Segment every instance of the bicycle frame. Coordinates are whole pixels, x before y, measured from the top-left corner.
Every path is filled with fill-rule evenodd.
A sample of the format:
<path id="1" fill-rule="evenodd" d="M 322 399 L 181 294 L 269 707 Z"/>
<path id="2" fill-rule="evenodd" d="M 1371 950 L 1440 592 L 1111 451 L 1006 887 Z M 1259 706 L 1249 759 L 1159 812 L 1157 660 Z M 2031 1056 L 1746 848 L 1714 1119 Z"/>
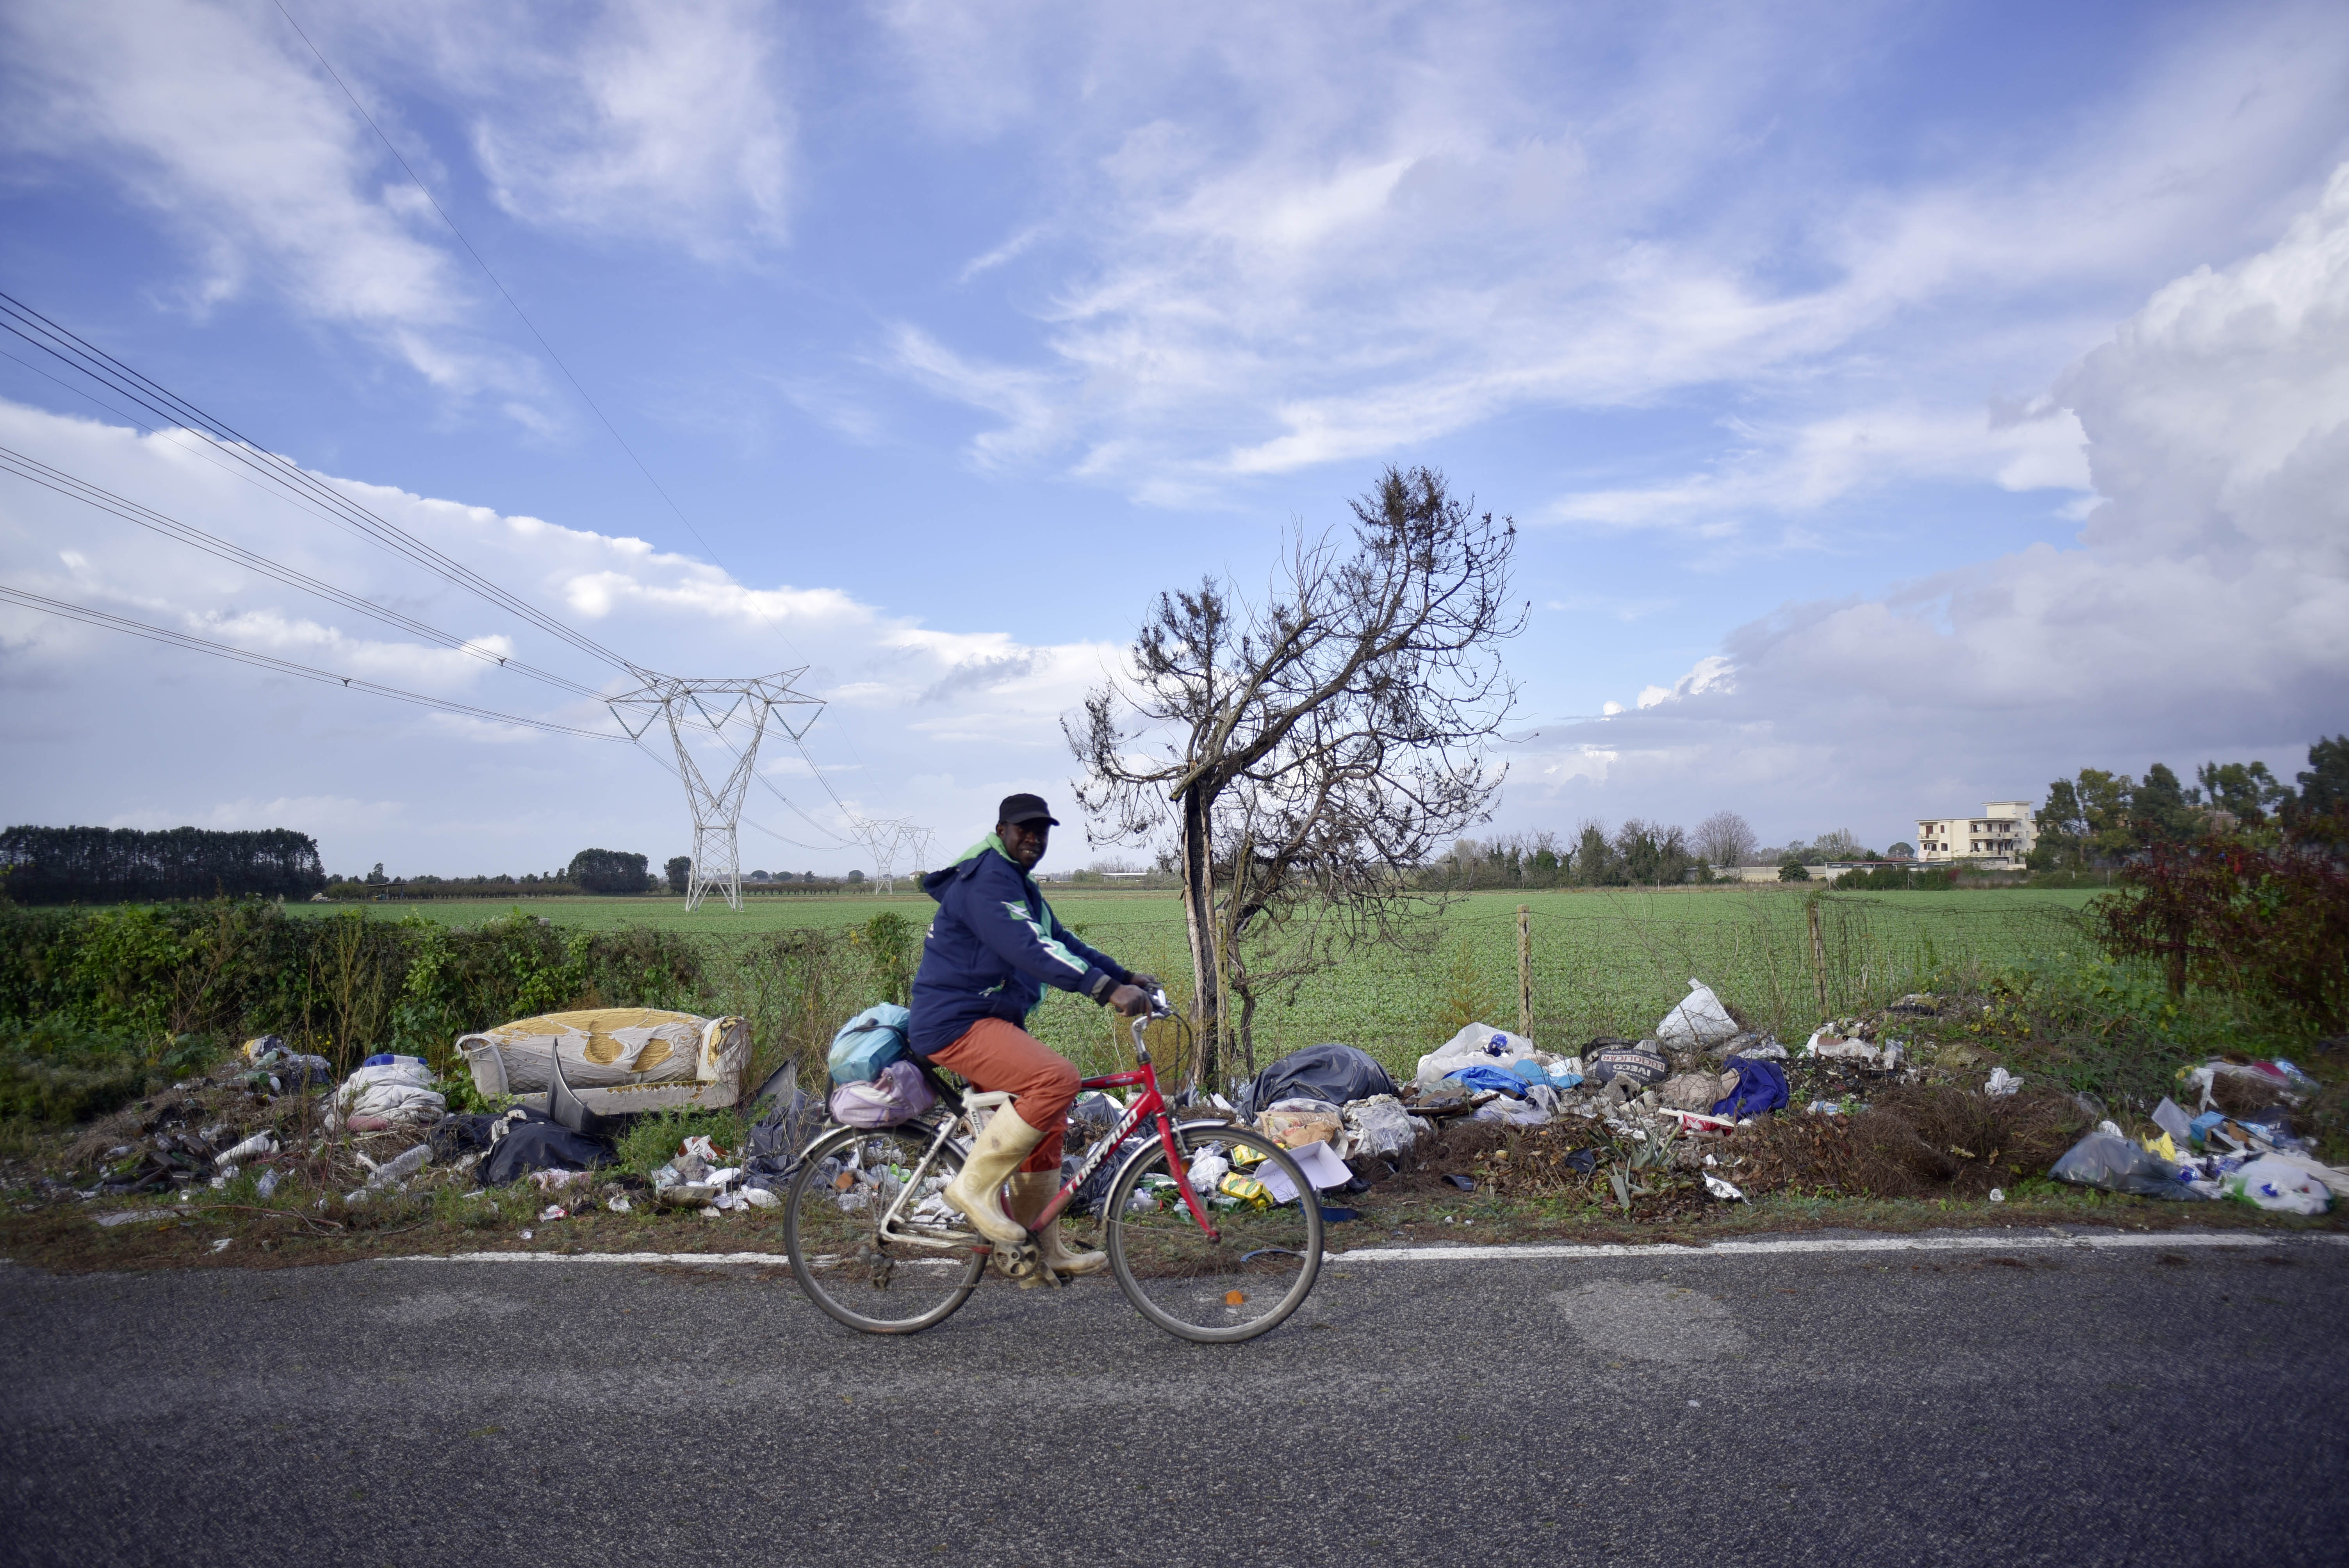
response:
<path id="1" fill-rule="evenodd" d="M 1030 1225 L 1031 1233 L 1050 1224 L 1063 1212 L 1079 1190 L 1140 1125 L 1154 1117 L 1170 1171 L 1194 1219 L 1209 1240 L 1220 1240 L 1219 1232 L 1185 1176 L 1185 1165 L 1175 1141 L 1171 1108 L 1160 1093 L 1147 1049 L 1137 1042 L 1139 1064 L 1134 1069 L 1081 1081 L 1080 1088 L 1101 1089 L 1139 1086 L 1143 1090 L 1112 1130 L 1090 1151 L 1070 1181 L 1063 1185 Z"/>
<path id="2" fill-rule="evenodd" d="M 1154 1118 L 1162 1145 L 1191 1215 L 1209 1241 L 1220 1240 L 1220 1233 L 1200 1199 L 1182 1174 L 1185 1167 L 1175 1140 L 1172 1108 L 1159 1090 L 1146 1043 L 1141 1037 L 1146 1018 L 1135 1020 L 1134 1039 L 1138 1065 L 1134 1069 L 1080 1081 L 1080 1088 L 1098 1090 L 1138 1086 L 1142 1091 L 1110 1134 L 1094 1145 L 1076 1171 L 1029 1225 L 1031 1235 L 1057 1220 L 1100 1166 L 1143 1123 Z M 881 1239 L 947 1251 L 977 1242 L 977 1251 L 992 1251 L 986 1240 L 965 1233 L 927 1235 L 898 1228 L 902 1212 L 938 1151 L 975 1109 L 999 1113 L 1010 1109 L 1011 1097 L 999 1092 L 956 1094 L 933 1074 L 926 1074 L 936 1088 L 945 1091 L 952 1109 L 936 1123 L 936 1134 L 919 1164 L 875 1227 Z"/>

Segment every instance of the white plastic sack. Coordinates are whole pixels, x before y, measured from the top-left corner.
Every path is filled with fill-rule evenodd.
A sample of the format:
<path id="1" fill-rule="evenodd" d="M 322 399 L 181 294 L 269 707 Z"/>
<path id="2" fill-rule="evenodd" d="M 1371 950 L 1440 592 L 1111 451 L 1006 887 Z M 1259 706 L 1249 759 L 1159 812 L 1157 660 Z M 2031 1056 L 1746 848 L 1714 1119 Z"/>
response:
<path id="1" fill-rule="evenodd" d="M 1354 1140 L 1354 1154 L 1392 1161 L 1414 1148 L 1416 1132 L 1395 1096 L 1381 1095 L 1350 1102 L 1342 1110 L 1344 1125 Z"/>
<path id="2" fill-rule="evenodd" d="M 429 1069 L 419 1057 L 398 1057 L 390 1063 L 357 1068 L 335 1092 L 335 1109 L 346 1119 L 356 1117 L 380 1118 L 388 1121 L 434 1122 L 446 1114 L 446 1099 L 431 1087 L 434 1081 Z"/>
<path id="3" fill-rule="evenodd" d="M 2294 1166 L 2328 1188 L 2335 1196 L 2349 1197 L 2349 1171 L 2327 1166 L 2307 1155 L 2295 1152 L 2280 1151 L 2265 1155 L 2265 1159 Z"/>
<path id="4" fill-rule="evenodd" d="M 1485 1104 L 1471 1114 L 1470 1119 L 1523 1126 L 1537 1126 L 1547 1124 L 1555 1115 L 1558 1099 L 1558 1092 L 1546 1084 L 1529 1086 L 1524 1099 L 1512 1099 L 1506 1095 Z"/>
<path id="5" fill-rule="evenodd" d="M 2228 1194 L 2266 1210 L 2308 1215 L 2325 1212 L 2331 1205 L 2331 1194 L 2325 1183 L 2302 1167 L 2269 1155 L 2248 1162 L 2221 1180 Z"/>
<path id="6" fill-rule="evenodd" d="M 1530 1039 L 1479 1022 L 1469 1025 L 1435 1050 L 1419 1058 L 1413 1077 L 1421 1084 L 1432 1086 L 1442 1081 L 1446 1073 L 1466 1066 L 1483 1064 L 1506 1068 L 1516 1061 L 1532 1058 L 1537 1055 Z"/>
<path id="7" fill-rule="evenodd" d="M 1699 1049 L 1733 1037 L 1743 1031 L 1712 989 L 1692 977 L 1689 980 L 1690 995 L 1675 1005 L 1660 1021 L 1655 1037 L 1666 1045 L 1683 1049 Z"/>

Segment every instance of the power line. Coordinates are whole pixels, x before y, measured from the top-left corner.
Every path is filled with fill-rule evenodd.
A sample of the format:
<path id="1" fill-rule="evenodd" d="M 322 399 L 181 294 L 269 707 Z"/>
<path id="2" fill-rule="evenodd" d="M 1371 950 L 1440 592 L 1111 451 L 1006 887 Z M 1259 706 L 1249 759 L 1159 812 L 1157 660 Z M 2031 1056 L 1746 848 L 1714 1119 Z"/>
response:
<path id="1" fill-rule="evenodd" d="M 9 353 L 10 360 L 160 438 L 168 438 L 282 500 L 292 501 L 557 636 L 644 679 L 653 673 L 604 647 L 423 542 L 14 297 L 0 292 L 0 326 L 67 366 L 147 410 L 164 423 L 158 427 Z M 114 493 L 28 456 L 0 448 L 1 469 L 432 642 L 586 696 L 605 695 L 567 677 L 490 651 Z M 556 732 L 613 738 L 600 734 L 502 715 L 346 677 L 10 590 L 19 602 L 114 629 L 312 679 L 328 681 L 432 707 Z M 843 847 L 850 841 L 812 817 L 761 774 L 761 786 L 801 819 Z M 797 736 L 792 741 L 824 791 L 854 825 L 864 820 L 841 799 Z M 751 820 L 750 825 L 785 843 L 820 852 L 828 846 L 807 845 Z M 181 429 L 205 438 L 195 447 L 177 438 Z M 707 726 L 731 750 L 720 726 Z M 219 461 L 220 454 L 235 459 L 237 469 Z"/>
<path id="2" fill-rule="evenodd" d="M 0 584 L 0 599 L 26 608 L 318 683 L 367 692 L 422 707 L 470 717 L 601 741 L 624 740 L 622 736 L 490 710 L 306 665 L 164 627 L 116 615 Z"/>
<path id="3" fill-rule="evenodd" d="M 557 353 L 377 121 L 281 0 L 274 0 L 282 15 L 388 150 L 546 355 L 700 547 L 712 564 L 735 577 L 710 545 Z M 794 736 L 793 743 L 833 802 L 853 824 L 864 820 L 833 791 L 802 743 Z M 753 603 L 752 610 L 795 657 L 804 657 L 787 633 Z M 852 737 L 841 736 L 853 756 L 858 755 Z M 781 798 L 770 783 L 765 787 Z"/>
<path id="4" fill-rule="evenodd" d="M 643 668 L 367 509 L 355 500 L 1 291 L 0 326 L 78 373 L 147 408 L 157 417 L 213 438 L 218 450 L 338 523 L 450 583 L 472 593 L 581 651 L 641 676 Z"/>
<path id="5" fill-rule="evenodd" d="M 132 501 L 26 455 L 0 446 L 0 469 L 142 527 L 443 646 L 581 696 L 600 700 L 605 694 L 594 687 L 509 656 L 500 655 L 474 643 L 354 594 L 287 565 Z"/>

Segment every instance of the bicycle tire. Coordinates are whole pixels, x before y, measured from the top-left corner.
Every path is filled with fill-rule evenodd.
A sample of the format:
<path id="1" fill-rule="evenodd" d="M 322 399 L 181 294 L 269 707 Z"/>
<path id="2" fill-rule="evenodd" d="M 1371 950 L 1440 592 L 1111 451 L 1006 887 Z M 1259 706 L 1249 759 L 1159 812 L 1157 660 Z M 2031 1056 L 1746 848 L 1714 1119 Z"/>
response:
<path id="1" fill-rule="evenodd" d="M 866 1334 L 910 1334 L 934 1326 L 963 1305 L 982 1277 L 987 1256 L 974 1248 L 936 1250 L 884 1242 L 876 1232 L 886 1188 L 876 1177 L 860 1209 L 851 1209 L 845 1201 L 868 1186 L 854 1176 L 876 1160 L 887 1161 L 889 1150 L 912 1151 L 915 1158 L 894 1162 L 910 1170 L 936 1137 L 936 1122 L 916 1122 L 884 1129 L 840 1128 L 812 1145 L 786 1195 L 785 1242 L 788 1259 L 802 1293 L 835 1320 Z M 934 1190 L 960 1171 L 963 1155 L 950 1140 L 936 1154 L 923 1181 Z M 874 1311 L 895 1292 L 905 1311 L 886 1315 Z M 845 1192 L 832 1184 L 847 1169 L 853 1180 Z"/>
<path id="2" fill-rule="evenodd" d="M 1123 1169 L 1104 1201 L 1103 1232 L 1112 1275 L 1142 1316 L 1177 1337 L 1197 1343 L 1237 1343 L 1266 1333 L 1289 1317 L 1311 1293 L 1322 1259 L 1323 1227 L 1318 1194 L 1288 1152 L 1261 1133 L 1219 1124 L 1195 1124 L 1176 1130 L 1177 1147 L 1185 1160 L 1208 1142 L 1256 1150 L 1286 1179 L 1299 1198 L 1261 1211 L 1249 1208 L 1208 1211 L 1221 1233 L 1212 1242 L 1200 1231 L 1178 1194 L 1166 1208 L 1137 1213 L 1132 1203 L 1145 1177 L 1168 1174 L 1164 1145 L 1157 1142 Z M 1269 1287 L 1280 1294 L 1251 1315 L 1244 1310 L 1260 1302 Z"/>

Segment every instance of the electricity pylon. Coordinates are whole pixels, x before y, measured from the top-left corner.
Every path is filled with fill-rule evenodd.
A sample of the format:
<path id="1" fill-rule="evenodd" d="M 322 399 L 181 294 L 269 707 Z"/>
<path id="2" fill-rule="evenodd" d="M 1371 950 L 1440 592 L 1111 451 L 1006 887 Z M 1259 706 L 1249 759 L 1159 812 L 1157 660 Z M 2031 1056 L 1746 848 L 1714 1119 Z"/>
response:
<path id="1" fill-rule="evenodd" d="M 762 677 L 718 679 L 672 677 L 637 669 L 646 684 L 637 690 L 608 700 L 611 709 L 632 740 L 639 738 L 656 719 L 667 719 L 692 817 L 694 841 L 686 906 L 689 913 L 714 889 L 732 910 L 741 909 L 737 828 L 761 743 L 771 721 L 796 742 L 802 738 L 823 708 L 823 701 L 799 693 L 791 683 L 805 673 L 804 666 Z M 719 786 L 712 789 L 688 744 L 687 731 L 705 727 L 734 752 L 736 760 Z M 725 733 L 726 724 L 742 718 L 749 743 L 737 748 Z M 799 707 L 810 710 L 795 728 L 789 714 Z M 641 716 L 632 727 L 630 714 Z"/>
<path id="2" fill-rule="evenodd" d="M 934 835 L 931 830 L 915 825 L 910 819 L 859 819 L 855 824 L 855 835 L 864 842 L 874 859 L 876 874 L 884 894 L 894 892 L 895 865 L 900 854 L 909 851 L 916 877 L 925 870 L 928 852 Z"/>

